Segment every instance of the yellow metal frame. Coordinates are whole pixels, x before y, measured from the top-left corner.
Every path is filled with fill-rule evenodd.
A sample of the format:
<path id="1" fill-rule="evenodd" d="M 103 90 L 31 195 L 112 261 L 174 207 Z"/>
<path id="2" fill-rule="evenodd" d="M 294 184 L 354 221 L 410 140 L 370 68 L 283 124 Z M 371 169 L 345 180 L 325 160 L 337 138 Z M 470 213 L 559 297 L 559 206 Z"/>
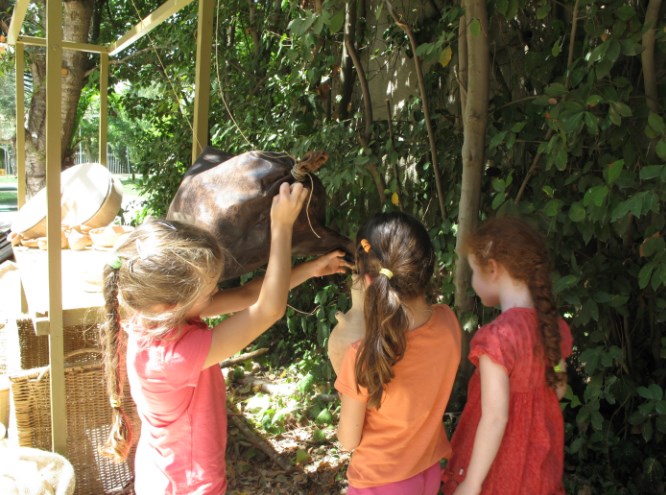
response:
<path id="1" fill-rule="evenodd" d="M 71 42 L 62 39 L 62 0 L 50 0 L 46 2 L 46 38 L 19 35 L 31 0 L 17 0 L 8 32 L 7 42 L 16 48 L 16 147 L 19 208 L 26 202 L 25 170 L 25 150 L 24 49 L 25 45 L 46 47 L 46 172 L 48 281 L 49 293 L 48 314 L 34 314 L 37 333 L 49 335 L 49 348 L 51 391 L 52 450 L 65 455 L 67 438 L 65 396 L 63 326 L 85 320 L 90 315 L 90 311 L 63 311 L 61 237 L 60 175 L 61 171 L 61 70 L 63 49 L 100 54 L 100 95 L 99 162 L 107 166 L 107 133 L 109 56 L 115 56 L 174 14 L 190 4 L 194 0 L 168 0 L 141 21 L 115 42 L 107 46 Z M 212 37 L 213 0 L 199 0 L 192 151 L 193 161 L 207 143 L 208 127 L 208 110 L 210 90 L 210 68 Z M 28 303 L 21 286 L 21 303 L 23 312 L 28 312 Z"/>

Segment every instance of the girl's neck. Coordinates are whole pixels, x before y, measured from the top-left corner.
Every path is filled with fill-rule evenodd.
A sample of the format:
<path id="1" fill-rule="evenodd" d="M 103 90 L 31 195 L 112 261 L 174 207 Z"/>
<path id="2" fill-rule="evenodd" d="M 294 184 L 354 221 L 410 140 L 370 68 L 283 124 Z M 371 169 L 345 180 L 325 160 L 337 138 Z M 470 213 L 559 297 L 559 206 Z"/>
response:
<path id="1" fill-rule="evenodd" d="M 432 309 L 430 305 L 426 300 L 425 297 L 418 297 L 405 303 L 409 320 L 409 326 L 408 331 L 413 330 L 422 326 L 427 323 L 432 315 Z"/>
<path id="2" fill-rule="evenodd" d="M 515 280 L 510 277 L 508 277 L 500 283 L 501 287 L 499 294 L 501 311 L 503 312 L 513 308 L 534 308 L 534 305 L 530 291 L 526 284 L 524 282 Z"/>

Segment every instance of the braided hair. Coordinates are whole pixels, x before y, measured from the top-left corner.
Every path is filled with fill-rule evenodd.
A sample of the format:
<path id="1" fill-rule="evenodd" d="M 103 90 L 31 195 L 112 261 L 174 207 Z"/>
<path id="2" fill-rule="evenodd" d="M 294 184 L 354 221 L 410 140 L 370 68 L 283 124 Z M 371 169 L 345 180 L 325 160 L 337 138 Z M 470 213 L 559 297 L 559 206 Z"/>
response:
<path id="1" fill-rule="evenodd" d="M 485 266 L 491 258 L 506 268 L 511 277 L 526 284 L 530 292 L 537 315 L 540 341 L 541 347 L 535 350 L 545 356 L 545 378 L 548 385 L 553 388 L 566 381 L 566 372 L 554 371 L 561 359 L 561 336 L 559 328 L 557 308 L 552 290 L 551 275 L 551 267 L 544 237 L 526 221 L 515 217 L 497 217 L 487 221 L 478 228 L 476 232 L 467 237 L 463 243 L 463 255 L 473 255 L 481 267 Z"/>
<path id="2" fill-rule="evenodd" d="M 223 252 L 213 235 L 197 227 L 179 222 L 158 220 L 147 222 L 133 230 L 115 249 L 115 257 L 105 266 L 103 290 L 106 314 L 100 338 L 104 354 L 104 363 L 107 392 L 113 412 L 112 428 L 106 444 L 101 451 L 103 455 L 119 462 L 126 459 L 132 446 L 133 437 L 131 424 L 122 404 L 125 369 L 125 340 L 121 325 L 123 319 L 132 315 L 139 319 L 143 332 L 141 337 L 148 339 L 170 338 L 178 335 L 179 328 L 189 310 L 197 300 L 211 278 L 221 276 Z M 170 308 L 158 312 L 153 308 Z"/>

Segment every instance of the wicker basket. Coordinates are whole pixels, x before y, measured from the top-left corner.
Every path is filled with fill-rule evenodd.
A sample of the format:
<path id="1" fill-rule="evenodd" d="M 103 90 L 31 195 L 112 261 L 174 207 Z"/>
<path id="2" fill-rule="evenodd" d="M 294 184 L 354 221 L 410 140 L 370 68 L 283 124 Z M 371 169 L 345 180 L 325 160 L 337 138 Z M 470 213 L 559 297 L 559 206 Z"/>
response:
<path id="1" fill-rule="evenodd" d="M 97 349 L 83 349 L 66 356 L 65 377 L 67 428 L 67 448 L 66 457 L 73 465 L 76 475 L 76 494 L 85 495 L 132 493 L 134 448 L 126 462 L 117 464 L 101 456 L 98 451 L 104 443 L 110 430 L 112 414 L 105 388 L 101 352 Z M 9 377 L 11 384 L 11 436 L 16 438 L 18 445 L 50 450 L 51 443 L 50 389 L 49 366 L 22 371 L 12 371 Z M 139 432 L 139 421 L 127 386 L 125 390 L 124 405 L 135 432 Z"/>
<path id="2" fill-rule="evenodd" d="M 9 320 L 6 330 L 7 347 L 6 366 L 10 372 L 18 370 L 28 370 L 49 365 L 49 343 L 48 336 L 44 335 L 36 336 L 32 319 L 27 317 Z M 100 325 L 96 324 L 82 325 L 67 326 L 63 328 L 63 343 L 65 355 L 80 349 L 99 348 L 99 339 Z"/>

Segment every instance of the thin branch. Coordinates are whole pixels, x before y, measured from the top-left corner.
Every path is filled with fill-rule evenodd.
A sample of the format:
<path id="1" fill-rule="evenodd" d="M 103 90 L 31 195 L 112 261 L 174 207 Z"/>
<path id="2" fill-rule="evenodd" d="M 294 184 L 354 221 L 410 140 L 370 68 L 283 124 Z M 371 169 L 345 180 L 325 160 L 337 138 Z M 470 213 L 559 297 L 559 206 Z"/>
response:
<path id="1" fill-rule="evenodd" d="M 646 101 L 647 106 L 652 112 L 659 113 L 660 109 L 657 81 L 655 66 L 655 28 L 659 19 L 659 13 L 661 6 L 661 0 L 650 0 L 646 11 L 644 25 L 644 33 L 642 39 L 642 44 L 643 50 L 641 54 L 641 58 Z"/>
<path id="2" fill-rule="evenodd" d="M 229 367 L 261 355 L 265 354 L 270 350 L 267 348 L 260 348 L 260 349 L 239 355 L 239 356 L 232 357 L 220 363 L 221 368 Z"/>
<path id="3" fill-rule="evenodd" d="M 428 134 L 431 154 L 431 159 L 433 167 L 440 211 L 442 222 L 446 221 L 446 213 L 444 205 L 444 199 L 439 168 L 436 143 L 433 129 L 431 119 L 424 79 L 419 57 L 416 55 L 418 45 L 409 26 L 397 16 L 390 1 L 385 0 L 389 12 L 397 25 L 405 32 L 409 39 L 411 48 L 413 53 L 414 63 L 422 104 L 422 108 Z"/>
<path id="4" fill-rule="evenodd" d="M 573 8 L 572 17 L 572 25 L 569 39 L 570 47 L 569 45 L 567 64 L 567 75 L 565 81 L 565 87 L 568 89 L 570 85 L 570 75 L 573 62 L 573 55 L 577 26 L 579 4 L 579 0 L 576 0 Z M 539 161 L 543 153 L 538 150 L 535 155 L 516 196 L 515 203 L 518 203 L 522 197 L 529 181 L 535 174 L 538 168 Z M 550 140 L 554 132 L 553 128 L 549 128 L 545 138 L 546 142 Z"/>
<path id="5" fill-rule="evenodd" d="M 360 139 L 361 143 L 365 148 L 369 148 L 372 132 L 373 116 L 369 86 L 363 67 L 355 47 L 348 37 L 345 41 L 345 46 L 349 55 L 352 60 L 361 88 L 363 98 L 364 118 L 364 130 L 360 135 Z M 380 199 L 380 203 L 384 204 L 386 200 L 385 191 L 385 183 L 374 163 L 369 163 L 367 167 L 374 181 Z"/>

